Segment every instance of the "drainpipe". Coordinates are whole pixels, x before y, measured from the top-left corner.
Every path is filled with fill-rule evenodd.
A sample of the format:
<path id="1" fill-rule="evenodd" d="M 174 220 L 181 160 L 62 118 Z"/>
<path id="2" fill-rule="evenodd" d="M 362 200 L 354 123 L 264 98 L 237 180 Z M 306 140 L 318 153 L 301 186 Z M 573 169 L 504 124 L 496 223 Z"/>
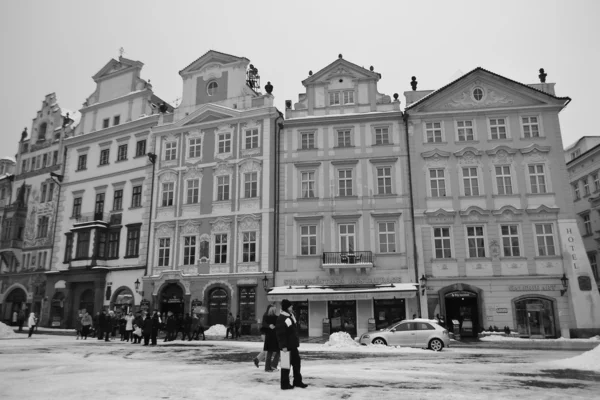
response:
<path id="1" fill-rule="evenodd" d="M 153 203 L 154 191 L 155 169 L 156 158 L 157 158 L 156 154 L 150 152 L 146 154 L 148 155 L 149 160 L 152 164 L 152 173 L 151 192 L 149 213 L 147 245 L 146 264 L 145 272 L 144 276 L 148 276 L 149 264 L 150 243 L 151 233 L 151 225 L 152 217 L 153 209 L 152 211 Z"/>
<path id="2" fill-rule="evenodd" d="M 414 199 L 414 194 L 412 180 L 411 161 L 411 157 L 408 126 L 409 114 L 405 112 L 403 112 L 402 117 L 405 127 L 405 137 L 407 153 L 408 175 L 408 181 L 410 196 L 410 210 L 412 222 L 413 250 L 415 283 L 419 283 L 418 270 L 418 255 L 416 241 L 417 240 L 415 222 Z M 422 316 L 421 297 L 421 288 L 417 289 L 418 311 L 418 316 Z"/>
<path id="3" fill-rule="evenodd" d="M 275 196 L 274 198 L 275 202 L 274 207 L 275 213 L 274 217 L 275 227 L 275 255 L 274 253 L 275 260 L 273 272 L 273 286 L 275 286 L 275 272 L 279 270 L 279 228 L 280 190 L 280 164 L 279 160 L 280 156 L 280 137 L 281 131 L 284 127 L 284 121 L 283 114 L 279 111 L 277 111 L 279 115 L 275 120 L 275 176 Z"/>

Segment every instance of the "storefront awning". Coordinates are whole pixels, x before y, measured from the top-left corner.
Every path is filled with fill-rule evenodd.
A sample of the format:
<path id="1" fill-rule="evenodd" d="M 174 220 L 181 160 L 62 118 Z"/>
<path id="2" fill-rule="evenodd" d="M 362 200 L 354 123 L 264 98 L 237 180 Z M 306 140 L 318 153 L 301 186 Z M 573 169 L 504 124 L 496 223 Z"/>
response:
<path id="1" fill-rule="evenodd" d="M 415 297 L 418 285 L 413 283 L 395 283 L 391 284 L 387 284 L 363 286 L 350 286 L 346 285 L 334 286 L 287 286 L 275 287 L 271 289 L 267 296 L 269 301 L 279 301 L 286 299 L 293 301 L 306 301 L 349 300 L 387 299 L 400 298 L 410 298 Z"/>

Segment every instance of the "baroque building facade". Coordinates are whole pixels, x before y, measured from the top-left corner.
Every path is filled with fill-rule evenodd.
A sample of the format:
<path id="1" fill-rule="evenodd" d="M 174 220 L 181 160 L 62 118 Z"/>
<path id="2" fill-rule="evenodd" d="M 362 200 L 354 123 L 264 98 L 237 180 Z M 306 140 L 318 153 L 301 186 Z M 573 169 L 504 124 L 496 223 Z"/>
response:
<path id="1" fill-rule="evenodd" d="M 183 80 L 182 102 L 173 113 L 163 114 L 153 132 L 152 148 L 156 157 L 152 216 L 151 251 L 149 257 L 149 276 L 144 279 L 144 297 L 154 309 L 180 314 L 194 312 L 200 313 L 206 324 L 226 324 L 228 313 L 240 314 L 243 332 L 257 331 L 267 301 L 263 283 L 271 279 L 274 261 L 274 191 L 274 138 L 278 129 L 279 111 L 273 106 L 272 85 L 266 85 L 266 94 L 260 94 L 258 70 L 245 58 L 209 51 L 179 72 Z"/>
<path id="2" fill-rule="evenodd" d="M 414 257 L 408 166 L 408 150 L 403 119 L 397 93 L 394 100 L 376 90 L 381 76 L 371 67 L 369 71 L 340 57 L 301 82 L 306 89 L 292 109 L 291 101 L 286 101 L 286 120 L 279 147 L 278 174 L 278 267 L 275 277 L 275 286 L 269 293 L 269 300 L 287 299 L 294 302 L 301 334 L 307 336 L 319 336 L 345 330 L 354 337 L 372 329 L 377 329 L 419 313 Z"/>
<path id="3" fill-rule="evenodd" d="M 569 191 L 558 114 L 571 100 L 567 97 L 556 97 L 553 84 L 545 82 L 545 75 L 540 75 L 541 83 L 526 85 L 478 68 L 436 91 L 416 91 L 416 78 L 411 92 L 406 92 L 413 177 L 418 250 L 421 255 L 418 268 L 425 276 L 426 288 L 422 306 L 430 317 L 440 314 L 448 322 L 457 321 L 463 335 L 472 335 L 491 326 L 509 327 L 526 337 L 585 336 L 597 331 L 600 324 L 600 299 L 574 216 L 572 198 L 564 195 Z"/>

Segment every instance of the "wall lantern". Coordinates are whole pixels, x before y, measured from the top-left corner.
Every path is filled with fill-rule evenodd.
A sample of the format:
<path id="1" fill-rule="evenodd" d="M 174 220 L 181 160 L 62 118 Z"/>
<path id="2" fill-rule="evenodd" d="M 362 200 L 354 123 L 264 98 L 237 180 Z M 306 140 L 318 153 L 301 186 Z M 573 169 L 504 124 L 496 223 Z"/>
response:
<path id="1" fill-rule="evenodd" d="M 263 284 L 263 288 L 265 292 L 268 292 L 269 288 L 269 280 L 267 275 L 266 272 L 262 280 Z"/>
<path id="2" fill-rule="evenodd" d="M 567 278 L 565 273 L 563 273 L 563 277 L 560 279 L 564 289 L 560 291 L 561 296 L 562 296 L 567 292 L 568 284 L 569 279 Z"/>
<path id="3" fill-rule="evenodd" d="M 137 293 L 139 293 L 142 297 L 144 294 L 144 292 L 143 291 L 139 291 L 139 289 L 141 282 L 140 283 L 139 279 L 136 279 L 135 283 L 134 281 L 134 286 Z"/>
<path id="4" fill-rule="evenodd" d="M 427 281 L 427 277 L 423 274 L 421 278 L 420 277 L 421 290 L 422 290 L 421 294 L 424 295 L 425 295 Z"/>

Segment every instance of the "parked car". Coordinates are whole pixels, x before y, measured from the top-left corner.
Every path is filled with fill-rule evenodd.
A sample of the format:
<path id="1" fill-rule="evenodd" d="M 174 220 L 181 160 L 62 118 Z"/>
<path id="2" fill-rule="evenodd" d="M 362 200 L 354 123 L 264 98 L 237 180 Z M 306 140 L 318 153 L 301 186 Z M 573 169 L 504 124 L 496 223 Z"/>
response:
<path id="1" fill-rule="evenodd" d="M 448 330 L 438 324 L 436 320 L 423 319 L 404 320 L 394 324 L 386 328 L 378 331 L 371 331 L 364 334 L 358 339 L 359 343 L 364 345 L 371 344 L 379 344 L 397 346 L 415 347 L 428 348 L 434 351 L 440 351 L 445 347 L 449 347 L 450 340 Z"/>

